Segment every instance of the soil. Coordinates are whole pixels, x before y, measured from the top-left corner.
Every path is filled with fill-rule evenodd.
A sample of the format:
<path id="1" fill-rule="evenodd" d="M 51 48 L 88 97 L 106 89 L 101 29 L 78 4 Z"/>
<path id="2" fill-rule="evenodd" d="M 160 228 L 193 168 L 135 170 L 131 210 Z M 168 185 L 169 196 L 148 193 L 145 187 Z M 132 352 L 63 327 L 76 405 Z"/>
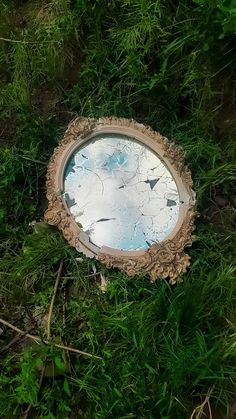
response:
<path id="1" fill-rule="evenodd" d="M 18 123 L 16 115 L 11 115 L 13 116 L 4 119 L 0 119 L 0 145 L 10 145 L 14 143 L 15 141 L 15 135 L 18 125 Z"/>

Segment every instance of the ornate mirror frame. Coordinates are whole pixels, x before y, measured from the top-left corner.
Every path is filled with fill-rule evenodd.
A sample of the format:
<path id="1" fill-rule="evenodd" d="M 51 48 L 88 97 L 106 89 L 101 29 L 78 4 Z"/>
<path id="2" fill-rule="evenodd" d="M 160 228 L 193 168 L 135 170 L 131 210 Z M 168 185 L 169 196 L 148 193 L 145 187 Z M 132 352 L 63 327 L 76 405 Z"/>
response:
<path id="1" fill-rule="evenodd" d="M 95 258 L 109 267 L 116 267 L 125 272 L 130 276 L 147 273 L 154 283 L 158 277 L 169 279 L 170 283 L 174 283 L 190 264 L 190 256 L 184 253 L 184 248 L 191 245 L 193 241 L 194 220 L 196 215 L 195 205 L 195 194 L 192 189 L 192 182 L 191 173 L 184 163 L 184 155 L 181 148 L 150 128 L 131 120 L 120 118 L 102 118 L 97 120 L 89 118 L 77 118 L 69 124 L 63 139 L 55 149 L 48 166 L 46 186 L 47 190 L 48 208 L 45 213 L 45 221 L 51 225 L 57 226 L 62 232 L 69 244 L 87 256 Z M 136 139 L 155 153 L 165 165 L 173 177 L 178 190 L 180 203 L 178 221 L 171 233 L 160 243 L 155 243 L 145 250 L 126 251 L 114 249 L 105 246 L 99 247 L 90 242 L 88 235 L 80 228 L 73 218 L 63 197 L 63 185 L 64 173 L 67 163 L 73 152 L 95 136 L 104 133 L 122 134 Z"/>

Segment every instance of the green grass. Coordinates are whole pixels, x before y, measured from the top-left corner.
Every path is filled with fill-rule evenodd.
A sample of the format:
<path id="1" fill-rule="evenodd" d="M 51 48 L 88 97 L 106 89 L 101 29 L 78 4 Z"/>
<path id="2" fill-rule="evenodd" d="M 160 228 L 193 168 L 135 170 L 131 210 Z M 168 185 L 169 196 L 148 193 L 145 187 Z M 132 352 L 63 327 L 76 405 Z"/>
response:
<path id="1" fill-rule="evenodd" d="M 236 10 L 234 1 L 220 0 L 171 1 L 129 0 L 87 2 L 82 0 L 20 1 L 1 1 L 0 30 L 0 134 L 0 317 L 21 328 L 45 338 L 45 317 L 48 312 L 57 271 L 61 258 L 65 262 L 52 318 L 51 331 L 54 343 L 62 343 L 102 357 L 101 361 L 72 354 L 69 361 L 67 354 L 53 345 L 35 344 L 22 340 L 1 352 L 0 401 L 1 418 L 23 418 L 28 405 L 32 405 L 29 418 L 88 418 L 189 419 L 193 411 L 208 397 L 213 419 L 229 417 L 230 407 L 236 399 L 236 340 L 235 215 L 236 195 L 235 146 L 236 126 L 235 122 Z M 77 115 L 98 117 L 112 115 L 130 117 L 148 124 L 182 146 L 193 175 L 199 217 L 196 222 L 196 241 L 188 251 L 192 258 L 191 267 L 174 288 L 162 279 L 151 285 L 147 277 L 129 278 L 115 270 L 108 270 L 93 261 L 82 258 L 64 240 L 59 232 L 40 223 L 33 227 L 30 222 L 42 220 L 47 204 L 45 194 L 45 178 L 48 160 L 70 120 Z M 91 274 L 96 269 L 109 280 L 107 292 L 103 294 Z M 0 349 L 7 346 L 16 333 L 0 325 L 4 331 L 0 334 Z M 208 405 L 198 419 L 210 417 Z M 44 364 L 45 370 L 43 382 L 39 386 L 39 375 Z"/>

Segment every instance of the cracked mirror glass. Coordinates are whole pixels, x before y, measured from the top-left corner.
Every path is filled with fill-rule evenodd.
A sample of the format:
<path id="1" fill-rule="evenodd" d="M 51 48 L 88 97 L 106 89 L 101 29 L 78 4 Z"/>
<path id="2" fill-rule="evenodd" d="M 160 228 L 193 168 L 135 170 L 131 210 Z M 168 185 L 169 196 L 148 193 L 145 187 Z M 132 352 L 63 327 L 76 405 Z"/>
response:
<path id="1" fill-rule="evenodd" d="M 90 241 L 98 247 L 105 246 L 121 250 L 135 250 L 146 249 L 154 243 L 163 241 L 171 232 L 177 223 L 179 211 L 179 196 L 176 184 L 170 172 L 154 152 L 143 144 L 128 136 L 117 134 L 102 134 L 95 137 L 74 152 L 69 159 L 64 175 L 64 187 L 63 196 L 71 214 L 80 227 L 88 234 Z"/>

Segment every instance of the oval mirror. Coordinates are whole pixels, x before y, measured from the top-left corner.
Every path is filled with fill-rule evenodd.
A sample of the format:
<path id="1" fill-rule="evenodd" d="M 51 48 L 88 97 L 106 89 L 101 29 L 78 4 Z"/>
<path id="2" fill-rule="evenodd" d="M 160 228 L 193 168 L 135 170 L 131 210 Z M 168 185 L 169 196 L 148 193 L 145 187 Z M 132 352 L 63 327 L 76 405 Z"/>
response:
<path id="1" fill-rule="evenodd" d="M 67 241 L 79 251 L 90 257 L 95 257 L 109 267 L 117 267 L 130 275 L 148 273 L 153 281 L 160 277 L 169 278 L 172 284 L 189 265 L 189 256 L 184 253 L 184 247 L 192 244 L 195 214 L 191 175 L 184 163 L 182 150 L 157 132 L 132 120 L 109 118 L 96 120 L 85 118 L 78 118 L 70 124 L 61 143 L 55 150 L 48 167 L 47 180 L 47 198 L 50 203 L 44 217 L 48 223 L 59 227 Z"/>

